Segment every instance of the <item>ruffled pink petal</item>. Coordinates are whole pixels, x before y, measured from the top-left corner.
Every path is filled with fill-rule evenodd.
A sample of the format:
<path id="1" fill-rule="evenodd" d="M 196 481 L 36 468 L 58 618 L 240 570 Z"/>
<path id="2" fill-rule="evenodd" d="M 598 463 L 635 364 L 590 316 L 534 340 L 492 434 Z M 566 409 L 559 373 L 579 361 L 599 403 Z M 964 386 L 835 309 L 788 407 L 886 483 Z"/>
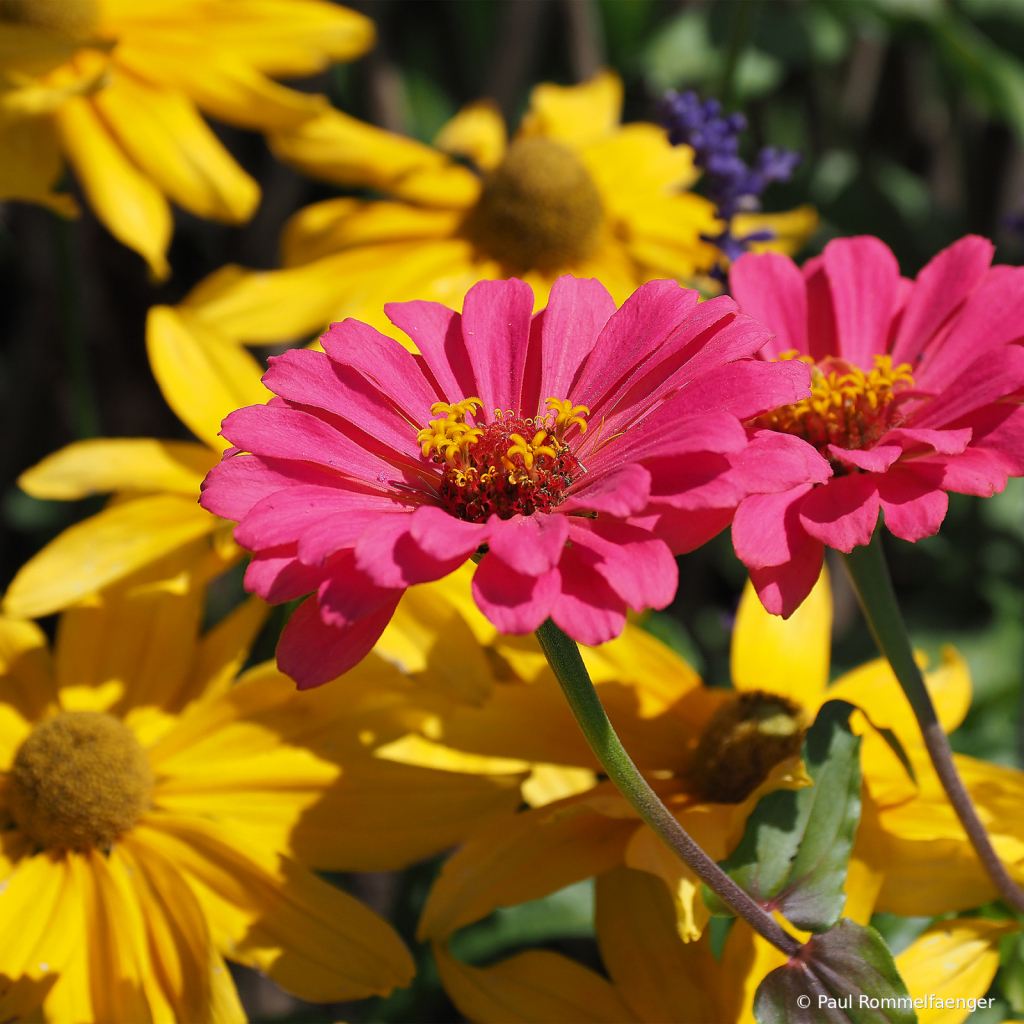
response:
<path id="1" fill-rule="evenodd" d="M 830 443 L 828 447 L 834 458 L 848 468 L 859 469 L 869 472 L 878 473 L 883 473 L 903 455 L 903 448 L 897 444 L 887 445 L 879 445 L 871 449 L 863 450 L 847 450 Z"/>
<path id="2" fill-rule="evenodd" d="M 246 407 L 232 412 L 224 421 L 222 434 L 240 449 L 268 458 L 291 459 L 327 467 L 340 474 L 358 480 L 380 491 L 390 490 L 394 481 L 403 475 L 394 466 L 368 451 L 353 440 L 312 414 L 284 407 L 267 405 Z"/>
<path id="3" fill-rule="evenodd" d="M 545 575 L 558 565 L 569 534 L 569 520 L 564 514 L 549 515 L 538 512 L 528 516 L 516 515 L 504 521 L 496 515 L 491 516 L 487 525 L 487 542 L 491 553 L 520 575 L 536 577 Z"/>
<path id="4" fill-rule="evenodd" d="M 391 511 L 403 511 L 405 507 L 390 496 L 357 492 L 340 487 L 323 487 L 312 485 L 297 485 L 273 493 L 260 501 L 243 519 L 235 531 L 235 540 L 248 550 L 256 551 L 295 542 L 311 527 L 336 512 L 351 513 L 361 511 L 379 515 Z"/>
<path id="5" fill-rule="evenodd" d="M 502 633 L 523 634 L 534 632 L 548 616 L 561 588 L 560 570 L 556 568 L 541 576 L 532 576 L 518 573 L 501 560 L 488 554 L 483 558 L 474 575 L 472 583 L 472 593 L 477 604 L 492 624 Z"/>
<path id="6" fill-rule="evenodd" d="M 973 413 L 961 424 L 972 429 L 972 447 L 985 449 L 998 453 L 1010 474 L 1014 476 L 1024 475 L 1024 410 L 1021 406 L 999 403 Z"/>
<path id="7" fill-rule="evenodd" d="M 282 548 L 265 551 L 254 555 L 245 571 L 244 584 L 247 591 L 255 593 L 272 605 L 297 599 L 316 590 L 330 571 L 330 567 L 312 567 L 302 564 L 296 557 L 294 544 Z"/>
<path id="8" fill-rule="evenodd" d="M 877 486 L 878 476 L 874 474 L 854 474 L 849 476 L 835 477 L 825 484 L 818 486 L 803 499 L 800 511 L 800 523 L 810 535 L 847 554 L 856 546 L 868 544 L 878 519 L 879 505 Z"/>
<path id="9" fill-rule="evenodd" d="M 639 464 L 627 464 L 596 478 L 588 473 L 581 478 L 578 490 L 572 490 L 569 497 L 559 506 L 559 511 L 565 513 L 581 510 L 600 512 L 622 519 L 641 512 L 648 503 L 651 482 L 650 473 Z"/>
<path id="10" fill-rule="evenodd" d="M 638 612 L 648 608 L 663 609 L 674 599 L 678 583 L 678 570 L 674 559 L 665 543 L 646 530 L 624 523 L 609 521 L 580 519 L 571 521 L 569 532 L 570 539 L 581 558 L 589 562 L 628 606 Z"/>
<path id="11" fill-rule="evenodd" d="M 333 563 L 330 577 L 323 581 L 318 588 L 317 597 L 321 617 L 326 624 L 336 627 L 348 627 L 390 603 L 392 608 L 404 590 L 378 587 L 369 577 L 356 569 L 354 552 L 348 549 Z"/>
<path id="12" fill-rule="evenodd" d="M 622 387 L 647 357 L 667 343 L 686 321 L 689 313 L 697 306 L 699 292 L 683 289 L 674 281 L 660 280 L 649 282 L 637 289 L 608 321 L 582 368 L 571 396 L 573 402 L 587 405 L 595 413 L 612 389 Z M 728 300 L 729 305 L 714 305 L 711 312 L 718 320 L 736 305 Z M 719 300 L 703 304 L 710 307 Z"/>
<path id="13" fill-rule="evenodd" d="M 747 498 L 738 506 L 732 525 L 732 540 L 737 557 L 750 569 L 785 564 L 792 560 L 805 542 L 806 532 L 800 524 L 799 513 L 804 496 L 815 486 L 808 482 L 796 487 L 773 494 L 756 494 Z"/>
<path id="14" fill-rule="evenodd" d="M 873 355 L 886 352 L 890 325 L 896 310 L 900 279 L 899 266 L 890 249 L 879 239 L 872 236 L 833 239 L 826 247 L 822 255 L 830 283 L 839 347 L 835 354 L 867 371 L 874 368 Z"/>
<path id="15" fill-rule="evenodd" d="M 704 544 L 726 528 L 732 520 L 734 512 L 733 508 L 718 508 L 691 510 L 680 510 L 667 506 L 651 505 L 642 516 L 630 518 L 630 522 L 653 533 L 666 544 L 673 556 L 688 553 Z"/>
<path id="16" fill-rule="evenodd" d="M 341 550 L 354 547 L 365 530 L 379 522 L 383 513 L 376 509 L 346 510 L 322 517 L 306 528 L 298 540 L 297 553 L 300 561 L 311 566 L 323 565 L 325 560 Z M 396 507 L 390 511 L 401 511 Z"/>
<path id="17" fill-rule="evenodd" d="M 496 410 L 519 410 L 530 335 L 530 326 L 534 299 L 532 289 L 524 282 L 513 278 L 508 280 L 480 281 L 467 292 L 463 305 L 462 329 L 466 350 L 473 367 L 478 390 L 477 395 L 483 403 L 483 416 L 490 421 Z"/>
<path id="18" fill-rule="evenodd" d="M 300 691 L 322 685 L 342 675 L 361 661 L 372 649 L 393 615 L 398 602 L 397 598 L 349 627 L 339 628 L 326 624 L 321 617 L 316 600 L 311 597 L 298 607 L 287 623 L 277 646 L 277 662 L 279 669 L 296 681 Z"/>
<path id="19" fill-rule="evenodd" d="M 804 542 L 796 546 L 793 558 L 785 564 L 750 570 L 751 581 L 765 609 L 771 613 L 787 618 L 799 607 L 813 588 L 820 575 L 824 551 L 822 542 L 804 533 Z"/>
<path id="20" fill-rule="evenodd" d="M 919 471 L 904 464 L 880 477 L 877 482 L 880 503 L 884 514 L 886 527 L 895 535 L 909 541 L 914 542 L 937 533 L 945 516 L 948 506 L 948 495 L 936 483 L 942 474 L 922 466 Z"/>
<path id="21" fill-rule="evenodd" d="M 745 449 L 730 457 L 734 479 L 738 480 L 746 493 L 772 493 L 789 489 L 807 482 L 823 483 L 833 475 L 831 465 L 808 443 L 793 435 L 767 430 L 759 430 L 754 433 Z"/>
<path id="22" fill-rule="evenodd" d="M 356 567 L 367 575 L 380 587 L 400 589 L 442 578 L 455 570 L 465 561 L 465 554 L 446 559 L 436 559 L 427 554 L 414 540 L 410 531 L 412 514 L 383 516 L 364 530 L 355 546 Z"/>
<path id="23" fill-rule="evenodd" d="M 893 364 L 898 365 L 905 362 L 916 363 L 917 357 L 950 316 L 982 283 L 992 259 L 994 247 L 990 241 L 979 236 L 969 235 L 959 240 L 935 256 L 919 273 L 905 311 L 891 353 Z"/>
<path id="24" fill-rule="evenodd" d="M 568 548 L 560 565 L 561 579 L 561 592 L 555 600 L 550 614 L 556 625 L 578 642 L 593 646 L 603 643 L 619 635 L 624 628 L 626 605 L 601 575 L 573 548 Z"/>
<path id="25" fill-rule="evenodd" d="M 552 286 L 548 304 L 543 314 L 542 333 L 542 366 L 539 396 L 541 408 L 548 397 L 564 398 L 568 395 L 579 368 L 594 347 L 601 332 L 616 309 L 615 302 L 602 284 L 595 279 L 577 279 L 567 275 L 558 278 Z"/>
<path id="26" fill-rule="evenodd" d="M 265 459 L 249 454 L 229 454 L 210 471 L 201 486 L 200 505 L 214 514 L 232 521 L 239 521 L 262 499 L 275 492 L 294 485 L 318 485 L 333 487 L 339 483 L 339 477 L 332 471 L 312 464 L 281 460 Z"/>
<path id="27" fill-rule="evenodd" d="M 395 340 L 382 334 L 367 324 L 350 318 L 338 323 L 334 323 L 320 339 L 321 344 L 330 359 L 336 363 L 352 367 L 375 385 L 383 394 L 388 396 L 416 422 L 420 422 L 433 403 L 443 398 L 427 380 L 413 356 Z"/>
<path id="28" fill-rule="evenodd" d="M 742 480 L 733 473 L 731 461 L 727 456 L 704 452 L 699 452 L 670 458 L 653 459 L 644 464 L 651 477 L 650 497 L 652 502 L 680 509 L 718 508 L 733 507 L 747 495 Z"/>
<path id="29" fill-rule="evenodd" d="M 938 392 L 955 381 L 964 369 L 983 355 L 996 356 L 995 350 L 1024 336 L 1024 268 L 993 267 L 984 281 L 965 302 L 947 330 L 942 332 L 925 350 L 923 357 L 913 368 L 917 387 Z"/>
<path id="30" fill-rule="evenodd" d="M 1006 458 L 996 451 L 980 447 L 970 447 L 960 455 L 951 457 L 939 456 L 915 460 L 915 467 L 934 468 L 938 475 L 938 485 L 942 490 L 988 497 L 1005 489 L 1008 475 L 1022 475 L 1015 471 L 1017 467 L 1008 466 Z"/>
<path id="31" fill-rule="evenodd" d="M 445 510 L 437 506 L 423 505 L 414 513 L 410 523 L 410 532 L 417 545 L 430 557 L 443 561 L 455 558 L 465 559 L 487 540 L 488 528 L 485 524 L 476 524 L 457 519 Z"/>
<path id="32" fill-rule="evenodd" d="M 463 336 L 460 314 L 439 303 L 416 300 L 402 303 L 387 303 L 383 309 L 393 324 L 409 336 L 417 347 L 427 368 L 435 381 L 442 401 L 457 402 L 465 398 L 477 396 L 476 381 Z"/>
<path id="33" fill-rule="evenodd" d="M 766 325 L 775 332 L 776 337 L 768 341 L 760 351 L 762 358 L 775 359 L 780 353 L 795 350 L 802 354 L 807 354 L 807 299 L 806 286 L 800 270 L 790 258 L 777 253 L 747 254 L 732 264 L 729 274 L 730 290 L 743 312 Z"/>
<path id="34" fill-rule="evenodd" d="M 934 430 L 920 429 L 896 428 L 887 432 L 878 442 L 879 446 L 898 445 L 905 454 L 926 454 L 932 452 L 945 455 L 958 455 L 964 451 L 972 439 L 972 428 Z"/>
<path id="35" fill-rule="evenodd" d="M 800 401 L 810 396 L 810 371 L 806 364 L 796 360 L 768 363 L 758 360 L 743 360 L 721 366 L 703 375 L 680 392 L 680 415 L 692 415 L 716 410 L 729 412 L 744 421 L 770 410 Z"/>
<path id="36" fill-rule="evenodd" d="M 332 362 L 324 353 L 302 349 L 289 351 L 278 357 L 270 357 L 270 368 L 263 378 L 263 382 L 280 397 L 299 405 L 317 407 L 344 419 L 388 447 L 418 462 L 421 451 L 416 440 L 416 429 L 409 421 L 377 387 L 351 367 Z M 425 424 L 430 404 L 420 407 L 421 422 Z"/>
<path id="37" fill-rule="evenodd" d="M 805 261 L 802 271 L 807 290 L 808 324 L 807 328 L 808 354 L 817 362 L 840 351 L 831 288 L 822 255 Z"/>

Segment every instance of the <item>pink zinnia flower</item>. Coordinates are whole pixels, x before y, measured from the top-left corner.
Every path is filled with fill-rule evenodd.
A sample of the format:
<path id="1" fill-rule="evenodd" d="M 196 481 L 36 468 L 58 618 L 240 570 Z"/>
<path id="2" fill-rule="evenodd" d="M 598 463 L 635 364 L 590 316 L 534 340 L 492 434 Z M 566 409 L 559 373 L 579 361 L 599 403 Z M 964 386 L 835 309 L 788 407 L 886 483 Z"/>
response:
<path id="1" fill-rule="evenodd" d="M 832 241 L 800 270 L 789 258 L 775 254 L 743 255 L 730 270 L 731 289 L 742 310 L 771 327 L 777 336 L 760 351 L 760 358 L 785 361 L 797 358 L 812 366 L 812 398 L 756 418 L 748 425 L 800 437 L 828 471 L 828 481 L 808 480 L 787 490 L 745 498 L 733 522 L 733 541 L 767 610 L 787 616 L 797 608 L 818 578 L 825 544 L 847 553 L 870 540 L 881 509 L 890 532 L 911 542 L 937 533 L 946 513 L 949 491 L 987 496 L 1004 489 L 1008 475 L 1024 475 L 1024 412 L 1019 405 L 1024 378 L 1024 269 L 990 265 L 994 246 L 984 238 L 967 236 L 936 256 L 913 281 L 901 277 L 895 256 L 878 238 L 865 236 Z"/>
<path id="2" fill-rule="evenodd" d="M 502 633 L 527 633 L 550 617 L 574 639 L 595 645 L 622 630 L 627 608 L 665 607 L 674 597 L 678 577 L 673 553 L 694 548 L 727 525 L 739 500 L 746 494 L 807 479 L 806 459 L 797 440 L 763 431 L 775 459 L 751 449 L 742 421 L 809 394 L 806 366 L 751 359 L 771 334 L 724 297 L 698 305 L 698 294 L 663 280 L 641 287 L 619 310 L 599 282 L 564 277 L 555 282 L 547 308 L 533 317 L 533 291 L 520 280 L 480 282 L 467 293 L 462 315 L 438 304 L 420 301 L 389 305 L 386 314 L 416 343 L 420 356 L 357 320 L 334 324 L 322 339 L 324 353 L 297 349 L 273 360 L 264 381 L 277 396 L 266 405 L 243 408 L 224 420 L 223 435 L 235 446 L 206 479 L 202 506 L 238 523 L 235 539 L 253 553 L 245 586 L 274 604 L 315 592 L 291 617 L 278 647 L 279 666 L 303 686 L 318 685 L 343 673 L 363 658 L 383 631 L 406 587 L 443 577 L 483 548 L 472 591 L 479 606 Z M 760 479 L 764 465 L 771 465 L 771 482 Z"/>

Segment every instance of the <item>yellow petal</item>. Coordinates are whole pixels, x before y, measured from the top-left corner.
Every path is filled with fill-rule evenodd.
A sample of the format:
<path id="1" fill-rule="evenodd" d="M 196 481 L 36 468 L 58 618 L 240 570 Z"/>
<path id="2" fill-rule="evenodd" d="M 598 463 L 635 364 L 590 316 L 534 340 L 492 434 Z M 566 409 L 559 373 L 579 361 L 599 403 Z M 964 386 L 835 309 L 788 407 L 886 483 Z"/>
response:
<path id="1" fill-rule="evenodd" d="M 675 908 L 663 883 L 648 873 L 620 867 L 597 878 L 595 920 L 602 960 L 620 996 L 641 1021 L 723 1021 L 732 1019 L 730 1011 L 734 990 L 721 984 L 721 969 L 706 940 L 684 945 L 677 934 Z"/>
<path id="2" fill-rule="evenodd" d="M 63 162 L 54 125 L 49 118 L 38 117 L 8 121 L 0 120 L 0 149 L 5 154 L 0 166 L 0 199 L 12 199 L 39 203 L 66 217 L 75 216 L 79 210 L 71 195 L 53 192 L 53 188 L 61 176 Z"/>
<path id="3" fill-rule="evenodd" d="M 521 786 L 522 796 L 530 807 L 541 807 L 587 791 L 595 787 L 598 781 L 597 773 L 590 769 L 551 764 L 536 763 L 532 767 L 531 775 Z"/>
<path id="4" fill-rule="evenodd" d="M 340 251 L 358 246 L 387 242 L 450 237 L 455 234 L 462 220 L 462 213 L 455 211 L 423 208 L 404 203 L 381 200 L 367 202 L 350 198 L 338 198 L 312 204 L 299 210 L 286 223 L 281 240 L 282 261 L 286 267 L 300 266 Z"/>
<path id="5" fill-rule="evenodd" d="M 929 928 L 905 951 L 896 958 L 896 964 L 910 994 L 915 1000 L 918 1021 L 922 1024 L 960 1024 L 972 1010 L 967 1004 L 968 999 L 976 1001 L 988 991 L 999 965 L 999 942 L 1002 937 L 1018 930 L 1019 926 L 1015 921 L 995 921 L 984 919 L 959 918 L 941 922 Z"/>
<path id="6" fill-rule="evenodd" d="M 754 996 L 760 983 L 766 975 L 787 962 L 786 955 L 759 935 L 742 919 L 736 919 L 731 927 L 723 950 L 721 962 L 721 973 L 724 988 L 732 995 L 734 1011 L 727 1019 L 742 1024 L 756 1024 L 752 1008 Z"/>
<path id="7" fill-rule="evenodd" d="M 168 494 L 144 497 L 110 507 L 90 518 L 67 529 L 23 566 L 12 582 L 4 598 L 3 609 L 6 614 L 28 618 L 43 616 L 65 608 L 92 593 L 212 531 L 218 521 L 194 502 L 182 496 Z"/>
<path id="8" fill-rule="evenodd" d="M 737 238 L 768 229 L 776 236 L 769 241 L 755 242 L 750 245 L 751 251 L 758 252 L 773 251 L 795 256 L 818 229 L 820 219 L 814 206 L 805 205 L 786 212 L 769 214 L 738 214 L 733 217 L 731 231 Z"/>
<path id="9" fill-rule="evenodd" d="M 41 75 L 68 61 L 79 47 L 79 42 L 67 34 L 33 25 L 6 21 L 0 24 L 0 65 L 28 75 Z"/>
<path id="10" fill-rule="evenodd" d="M 152 816 L 135 830 L 138 841 L 160 852 L 182 872 L 203 908 L 214 938 L 231 957 L 265 972 L 286 990 L 314 1002 L 330 1002 L 389 994 L 394 987 L 407 985 L 414 972 L 412 960 L 401 941 L 388 924 L 356 900 L 290 860 L 250 848 L 243 851 L 226 830 L 197 818 L 162 815 Z"/>
<path id="11" fill-rule="evenodd" d="M 636 1021 L 611 984 L 589 969 L 559 954 L 545 951 L 528 951 L 487 968 L 472 968 L 455 959 L 442 944 L 434 944 L 434 954 L 442 983 L 460 1012 L 471 1021 L 510 1024 L 542 1024 L 553 1021 L 570 1021 L 582 1024 L 616 1024 Z"/>
<path id="12" fill-rule="evenodd" d="M 68 100 L 55 115 L 60 140 L 92 207 L 99 218 L 117 239 L 140 254 L 148 262 L 151 273 L 158 281 L 170 275 L 166 254 L 172 231 L 171 215 L 167 202 L 157 187 L 131 163 L 101 120 L 90 100 L 75 97 Z"/>
<path id="13" fill-rule="evenodd" d="M 369 187 L 412 202 L 447 209 L 467 209 L 479 196 L 479 179 L 466 168 L 454 163 L 444 154 L 412 139 L 370 125 L 332 109 L 285 133 L 274 134 L 270 140 L 275 155 L 313 177 L 324 179 L 339 185 Z"/>
<path id="14" fill-rule="evenodd" d="M 57 980 L 57 976 L 55 972 L 37 980 L 24 974 L 14 980 L 0 973 L 0 1015 L 4 1021 L 14 1022 L 31 1019 L 32 1012 L 38 1009 Z"/>
<path id="15" fill-rule="evenodd" d="M 271 395 L 261 383 L 261 370 L 251 355 L 243 349 L 206 328 L 185 310 L 162 306 L 150 308 L 147 323 L 147 346 L 152 370 L 169 405 L 194 434 L 219 452 L 228 445 L 219 433 L 222 420 L 231 412 L 243 406 L 265 403 Z"/>
<path id="16" fill-rule="evenodd" d="M 618 126 L 621 114 L 623 92 L 621 80 L 614 71 L 604 70 L 580 85 L 566 87 L 545 83 L 535 86 L 531 93 L 529 108 L 522 120 L 519 131 L 526 136 L 537 135 L 554 139 L 575 148 L 582 146 L 608 135 Z"/>
<path id="17" fill-rule="evenodd" d="M 189 442 L 162 441 L 148 438 L 96 438 L 73 443 L 46 457 L 19 477 L 18 484 L 22 490 L 36 498 L 54 500 L 76 500 L 94 494 L 103 494 L 119 491 L 165 491 L 192 496 L 198 493 L 199 486 L 208 471 L 216 464 L 217 456 L 205 446 Z"/>
<path id="18" fill-rule="evenodd" d="M 500 111 L 492 100 L 484 99 L 467 105 L 441 128 L 434 141 L 434 145 L 443 152 L 468 158 L 474 162 L 478 168 L 485 171 L 495 169 L 504 155 L 507 142 L 506 126 Z"/>
<path id="19" fill-rule="evenodd" d="M 94 100 L 95 105 L 121 146 L 133 161 L 170 199 L 199 216 L 233 224 L 244 223 L 253 215 L 260 199 L 259 186 L 234 160 L 212 132 L 189 99 L 179 92 L 155 87 L 123 71 Z"/>
<path id="20" fill-rule="evenodd" d="M 832 603 L 827 571 L 823 566 L 821 576 L 806 600 L 787 620 L 766 612 L 748 579 L 737 613 L 731 648 L 731 669 L 734 686 L 740 690 L 762 690 L 784 696 L 806 708 L 812 718 L 828 683 L 831 641 Z"/>
<path id="21" fill-rule="evenodd" d="M 3 710 L 2 727 L 3 747 L 19 741 L 24 735 L 22 721 L 37 719 L 55 703 L 57 695 L 48 641 L 42 630 L 34 623 L 7 617 L 0 617 L 0 696 Z"/>
<path id="22" fill-rule="evenodd" d="M 609 783 L 585 795 L 526 812 L 477 832 L 447 861 L 428 898 L 419 927 L 420 938 L 443 939 L 459 928 L 489 914 L 494 909 L 540 898 L 575 882 L 604 872 L 621 863 L 625 846 L 638 824 L 636 819 L 610 817 L 598 810 L 601 796 L 614 793 Z"/>

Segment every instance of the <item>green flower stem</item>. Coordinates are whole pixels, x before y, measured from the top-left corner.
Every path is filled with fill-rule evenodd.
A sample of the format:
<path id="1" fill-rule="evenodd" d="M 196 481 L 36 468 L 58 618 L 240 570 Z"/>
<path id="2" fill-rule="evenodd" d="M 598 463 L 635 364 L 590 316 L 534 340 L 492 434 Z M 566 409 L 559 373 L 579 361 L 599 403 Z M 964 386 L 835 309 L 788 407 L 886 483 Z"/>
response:
<path id="1" fill-rule="evenodd" d="M 914 659 L 912 647 L 893 587 L 881 543 L 880 528 L 876 528 L 870 544 L 856 548 L 843 558 L 878 648 L 888 660 L 914 711 L 933 765 L 947 795 L 982 864 L 996 885 L 1003 899 L 1017 910 L 1024 911 L 1024 892 L 1017 886 L 998 857 L 956 768 L 948 741 L 939 721 L 919 668 Z"/>
<path id="2" fill-rule="evenodd" d="M 576 644 L 549 618 L 535 633 L 585 737 L 607 774 L 640 817 L 695 874 L 758 933 L 788 956 L 796 956 L 802 945 L 782 929 L 770 914 L 762 908 L 710 859 L 678 823 L 638 770 L 621 744 L 603 708 Z"/>

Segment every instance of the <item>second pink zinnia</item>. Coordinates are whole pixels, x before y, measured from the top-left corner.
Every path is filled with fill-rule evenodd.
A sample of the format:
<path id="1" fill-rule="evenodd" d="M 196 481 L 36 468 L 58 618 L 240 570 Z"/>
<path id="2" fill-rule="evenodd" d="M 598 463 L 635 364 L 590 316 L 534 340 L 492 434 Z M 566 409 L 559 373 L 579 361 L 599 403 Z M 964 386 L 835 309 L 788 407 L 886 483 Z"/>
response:
<path id="1" fill-rule="evenodd" d="M 359 321 L 335 323 L 322 339 L 324 353 L 296 349 L 274 360 L 263 381 L 277 396 L 266 405 L 241 409 L 224 420 L 223 435 L 235 446 L 207 478 L 201 504 L 238 524 L 235 539 L 253 553 L 245 586 L 274 604 L 311 594 L 290 619 L 278 647 L 279 666 L 305 687 L 327 682 L 360 661 L 383 631 L 406 587 L 448 575 L 474 553 L 484 552 L 474 578 L 473 597 L 502 633 L 530 633 L 549 616 L 575 640 L 596 645 L 620 633 L 627 608 L 665 607 L 676 593 L 675 554 L 694 548 L 727 525 L 738 502 L 750 492 L 783 489 L 807 479 L 807 460 L 795 438 L 764 432 L 750 443 L 744 421 L 808 395 L 809 370 L 801 362 L 771 363 L 751 358 L 772 334 L 724 297 L 698 305 L 698 294 L 667 281 L 650 282 L 618 309 L 599 282 L 565 277 L 556 282 L 547 308 L 534 316 L 532 290 L 520 280 L 480 282 L 467 294 L 462 315 L 435 303 L 412 302 L 387 306 L 388 317 L 415 342 L 419 356 Z"/>

